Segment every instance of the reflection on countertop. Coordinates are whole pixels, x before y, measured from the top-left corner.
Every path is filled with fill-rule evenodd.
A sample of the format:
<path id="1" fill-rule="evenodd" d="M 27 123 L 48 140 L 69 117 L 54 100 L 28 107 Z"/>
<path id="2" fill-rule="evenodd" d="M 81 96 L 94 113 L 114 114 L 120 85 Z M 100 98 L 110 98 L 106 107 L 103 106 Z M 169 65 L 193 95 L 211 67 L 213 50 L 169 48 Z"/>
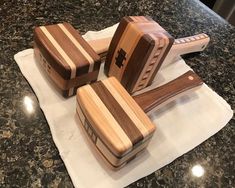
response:
<path id="1" fill-rule="evenodd" d="M 207 49 L 203 53 L 184 56 L 185 60 L 202 79 L 231 105 L 235 110 L 235 46 L 235 29 L 196 0 L 171 0 L 153 1 L 149 0 L 137 1 L 99 1 L 95 0 L 79 1 L 64 1 L 60 0 L 52 1 L 8 1 L 2 0 L 0 4 L 1 25 L 0 30 L 0 141 L 0 187 L 74 187 L 51 136 L 49 128 L 37 99 L 28 83 L 22 75 L 19 68 L 13 58 L 14 54 L 24 49 L 32 47 L 34 25 L 35 26 L 63 22 L 69 22 L 82 33 L 91 30 L 99 30 L 117 23 L 124 15 L 148 15 L 161 24 L 173 37 L 178 38 L 204 32 L 210 36 L 211 40 Z M 129 187 L 231 187 L 235 186 L 234 167 L 234 150 L 235 120 L 234 117 L 223 129 L 203 143 L 166 166 L 128 186 Z"/>
<path id="2" fill-rule="evenodd" d="M 25 96 L 23 100 L 24 101 L 24 105 L 25 109 L 28 114 L 32 114 L 34 111 L 33 101 L 29 96 Z"/>

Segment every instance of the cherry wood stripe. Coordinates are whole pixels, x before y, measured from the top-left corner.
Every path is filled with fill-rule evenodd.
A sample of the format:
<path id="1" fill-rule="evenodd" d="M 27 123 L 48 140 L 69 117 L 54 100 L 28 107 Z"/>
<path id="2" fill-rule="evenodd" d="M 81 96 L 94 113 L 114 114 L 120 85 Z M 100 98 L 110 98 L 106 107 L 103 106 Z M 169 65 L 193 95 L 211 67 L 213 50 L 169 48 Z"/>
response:
<path id="1" fill-rule="evenodd" d="M 122 155 L 128 152 L 132 149 L 132 143 L 121 127 L 119 125 L 115 119 L 97 95 L 90 85 L 86 85 L 77 91 L 77 98 L 80 105 L 84 112 L 86 112 L 87 117 L 89 122 L 91 122 L 95 126 L 93 127 L 101 139 L 106 143 L 110 150 L 118 156 L 118 155 Z"/>
<path id="2" fill-rule="evenodd" d="M 96 93 L 103 102 L 107 108 L 116 120 L 127 135 L 131 141 L 133 145 L 134 145 L 142 140 L 143 140 L 143 136 L 136 126 L 124 110 L 116 100 L 110 92 L 100 80 L 99 82 L 98 82 L 91 84 L 91 86 Z"/>
<path id="3" fill-rule="evenodd" d="M 141 109 L 135 102 L 132 98 L 127 92 L 121 85 L 114 77 L 111 77 L 111 78 L 103 80 L 102 81 L 107 89 L 110 91 L 115 99 L 115 100 L 119 102 L 120 106 L 122 106 L 122 107 L 135 125 L 139 130 L 144 137 L 144 139 L 151 133 L 154 128 L 153 129 L 153 125 L 149 119 L 146 115 Z"/>
<path id="4" fill-rule="evenodd" d="M 45 35 L 48 39 L 55 47 L 57 51 L 61 54 L 66 62 L 67 62 L 71 69 L 71 74 L 70 78 L 74 78 L 76 75 L 76 65 L 74 63 L 66 53 L 63 49 L 54 38 L 48 31 L 45 26 L 41 26 L 40 28 Z"/>
<path id="5" fill-rule="evenodd" d="M 88 61 L 90 65 L 89 68 L 88 72 L 92 72 L 94 67 L 94 61 L 93 59 L 86 51 L 73 36 L 66 28 L 63 24 L 58 24 L 58 25 L 61 29 L 68 37 L 71 41 L 77 48 L 85 57 Z"/>

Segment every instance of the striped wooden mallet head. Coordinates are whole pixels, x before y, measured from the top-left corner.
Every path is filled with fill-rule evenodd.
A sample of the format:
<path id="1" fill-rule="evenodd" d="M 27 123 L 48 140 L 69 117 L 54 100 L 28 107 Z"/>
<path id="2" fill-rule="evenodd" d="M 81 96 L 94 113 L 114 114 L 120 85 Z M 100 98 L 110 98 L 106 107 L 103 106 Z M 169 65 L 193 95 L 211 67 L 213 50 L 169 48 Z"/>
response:
<path id="1" fill-rule="evenodd" d="M 77 113 L 83 127 L 91 141 L 95 147 L 108 164 L 115 169 L 118 169 L 123 166 L 134 158 L 142 151 L 146 148 L 155 131 L 155 127 L 146 114 L 146 112 L 153 111 L 162 104 L 170 101 L 184 92 L 194 89 L 202 84 L 202 80 L 197 75 L 191 71 L 190 71 L 163 86 L 162 86 L 142 94 L 132 97 L 128 93 L 123 87 L 117 79 L 113 77 L 87 85 L 78 88 L 77 93 Z"/>
<path id="2" fill-rule="evenodd" d="M 36 59 L 42 66 L 46 71 L 49 76 L 54 82 L 60 90 L 64 97 L 72 96 L 76 93 L 76 89 L 80 86 L 97 80 L 98 75 L 101 61 L 99 56 L 97 54 L 92 48 L 69 23 L 62 23 L 60 24 L 51 25 L 36 27 L 34 31 L 34 50 Z"/>
<path id="3" fill-rule="evenodd" d="M 149 17 L 141 16 L 129 16 L 123 18 L 120 22 L 110 44 L 105 63 L 105 71 L 106 75 L 116 77 L 126 89 L 129 93 L 133 93 L 144 88 L 149 85 L 150 85 L 163 62 L 165 65 L 171 63 L 177 56 L 177 59 L 180 55 L 198 51 L 202 51 L 207 45 L 209 41 L 209 37 L 205 34 L 201 34 L 189 37 L 174 40 L 174 38 L 163 28 L 156 22 Z"/>
<path id="4" fill-rule="evenodd" d="M 144 88 L 151 83 L 156 73 L 160 67 L 164 59 L 171 47 L 174 41 L 173 37 L 157 23 L 149 17 L 141 16 L 130 16 L 128 17 L 124 17 L 120 22 L 111 42 L 105 63 L 105 72 L 108 76 L 112 76 L 116 77 L 127 90 L 130 93 L 140 90 Z"/>

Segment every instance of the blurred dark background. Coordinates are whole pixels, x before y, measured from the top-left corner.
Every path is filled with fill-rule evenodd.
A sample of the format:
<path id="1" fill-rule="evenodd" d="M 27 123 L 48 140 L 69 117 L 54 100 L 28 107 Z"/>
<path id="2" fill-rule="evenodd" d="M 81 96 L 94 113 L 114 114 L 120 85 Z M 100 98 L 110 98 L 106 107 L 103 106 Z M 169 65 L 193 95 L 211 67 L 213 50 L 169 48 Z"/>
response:
<path id="1" fill-rule="evenodd" d="M 235 26 L 235 0 L 199 0 L 202 2 L 226 20 L 231 24 Z"/>

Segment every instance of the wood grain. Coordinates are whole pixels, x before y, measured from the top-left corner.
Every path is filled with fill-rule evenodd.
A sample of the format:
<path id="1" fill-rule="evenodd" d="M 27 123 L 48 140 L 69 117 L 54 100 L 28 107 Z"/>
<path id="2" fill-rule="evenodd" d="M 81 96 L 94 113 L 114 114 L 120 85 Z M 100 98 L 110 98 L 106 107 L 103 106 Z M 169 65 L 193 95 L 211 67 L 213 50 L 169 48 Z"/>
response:
<path id="1" fill-rule="evenodd" d="M 95 147 L 104 159 L 114 168 L 120 168 L 135 157 L 138 153 L 144 150 L 147 146 L 155 131 L 155 127 L 143 111 L 146 112 L 178 96 L 184 92 L 201 85 L 202 81 L 196 74 L 189 70 L 188 72 L 176 79 L 160 87 L 139 95 L 132 98 L 115 77 L 111 77 L 107 79 L 88 85 L 81 87 L 77 90 L 77 113 L 83 123 L 83 126 Z"/>
<path id="2" fill-rule="evenodd" d="M 100 62 L 100 57 L 89 44 L 79 33 L 78 31 L 74 29 L 71 25 L 67 23 L 63 23 L 63 24 L 65 27 L 79 43 L 92 58 L 94 61 L 95 62 Z M 96 63 L 94 65 L 94 70 L 98 70 L 99 69 L 99 65 L 100 64 Z"/>
<path id="3" fill-rule="evenodd" d="M 88 85 L 82 87 L 77 90 L 77 99 L 78 103 L 88 120 L 91 124 L 99 137 L 116 156 L 120 157 L 125 155 L 142 142 L 144 142 L 152 136 L 154 131 L 155 131 L 155 127 L 146 115 L 125 90 L 126 89 L 121 90 L 116 87 L 121 87 L 120 83 L 114 78 L 110 78 L 105 80 L 101 81 Z"/>
<path id="4" fill-rule="evenodd" d="M 93 97 L 92 99 L 88 98 L 91 96 L 87 96 L 87 93 L 83 93 L 84 88 L 88 89 L 88 87 L 84 86 L 78 89 L 77 98 L 77 114 L 83 126 L 82 126 L 85 131 L 87 136 L 89 139 L 91 144 L 93 145 L 100 155 L 107 163 L 111 168 L 116 170 L 119 169 L 134 158 L 146 148 L 152 138 L 153 132 L 146 136 L 146 139 L 137 140 L 139 141 L 136 144 L 131 146 L 122 152 L 114 152 L 113 147 L 109 142 L 114 139 L 116 145 L 121 144 L 116 139 L 115 135 L 119 135 L 121 139 L 124 136 L 120 136 L 120 133 L 117 129 L 117 132 L 113 132 L 110 128 L 113 127 L 113 124 L 108 124 L 108 125 L 103 122 L 99 125 L 93 123 L 96 123 L 101 120 L 94 120 L 97 119 L 103 119 L 107 115 L 107 111 L 103 111 L 104 109 L 100 103 L 99 99 L 94 100 L 96 94 L 100 97 L 101 101 L 106 105 L 108 102 L 110 106 L 105 106 L 109 109 L 115 108 L 121 108 L 122 106 L 118 104 L 115 97 L 109 97 L 114 93 L 111 93 L 101 81 L 100 81 L 90 85 L 92 89 L 93 89 L 95 93 L 88 91 Z M 120 125 L 120 123 L 124 124 L 123 123 L 131 128 L 125 121 L 132 121 L 125 118 L 120 120 L 120 117 L 116 117 L 115 112 L 113 114 L 113 110 L 111 110 L 111 114 L 114 115 L 115 120 L 117 120 L 121 128 L 126 130 L 127 136 L 130 138 L 128 131 L 133 135 L 133 130 L 135 127 L 132 127 L 132 129 L 127 129 Z M 104 132 L 101 131 L 102 128 L 108 129 L 105 131 L 110 134 L 109 138 L 111 140 L 107 142 L 105 138 Z M 96 105 L 98 104 L 99 109 L 103 112 L 99 112 L 99 115 L 96 115 L 95 111 L 97 110 Z M 96 102 L 92 105 L 92 109 L 87 109 L 90 108 L 88 104 L 90 102 Z M 120 113 L 119 109 L 117 111 L 122 116 L 125 112 L 124 110 Z M 108 123 L 115 123 L 115 121 Z M 133 123 L 130 123 L 134 126 Z M 120 148 L 117 150 L 120 151 Z M 112 130 L 116 131 L 116 129 Z M 139 132 L 136 134 L 140 134 Z M 82 97 L 89 97 L 85 98 Z"/>
<path id="5" fill-rule="evenodd" d="M 102 140 L 115 155 L 120 156 L 125 154 L 125 153 L 129 152 L 132 147 L 132 143 L 128 136 L 125 133 L 112 115 L 103 103 L 102 101 L 97 95 L 90 85 L 87 85 L 82 87 L 77 90 L 77 100 L 88 120 L 93 126 L 94 129 Z"/>
<path id="6" fill-rule="evenodd" d="M 109 38 L 105 38 L 93 40 L 87 41 L 89 45 L 93 48 L 95 52 L 99 55 L 104 53 L 107 54 L 108 49 L 112 39 L 112 37 L 107 37 Z"/>
<path id="7" fill-rule="evenodd" d="M 135 124 L 144 137 L 145 140 L 151 133 L 155 131 L 155 127 L 146 115 L 142 110 L 136 103 L 133 99 L 128 93 L 120 84 L 117 80 L 116 78 L 112 77 L 108 79 L 106 79 L 102 81 L 108 90 L 110 90 L 110 91 L 115 98 L 125 110 L 125 111 Z"/>
<path id="8" fill-rule="evenodd" d="M 160 66 L 173 43 L 173 38 L 158 24 L 152 20 L 148 18 L 141 16 L 132 16 L 127 19 L 121 20 L 121 21 L 114 35 L 115 42 L 111 42 L 109 49 L 112 49 L 112 53 L 108 53 L 105 65 L 106 72 L 108 72 L 108 75 L 116 77 L 130 93 L 132 93 L 145 87 L 150 84 Z M 155 62 L 155 65 L 147 75 L 146 69 L 154 62 Z M 152 56 L 156 57 L 154 61 Z M 160 53 L 156 56 L 156 52 Z M 144 43 L 143 40 L 147 40 Z"/>
<path id="9" fill-rule="evenodd" d="M 122 36 L 122 34 L 124 31 L 129 22 L 132 21 L 129 17 L 126 17 L 122 18 L 121 22 L 119 22 L 123 24 L 119 24 L 119 26 L 117 28 L 116 32 L 115 32 L 111 42 L 109 48 L 106 58 L 104 67 L 104 71 L 107 76 L 110 68 L 110 67 L 112 59 L 114 55 L 114 53 L 119 41 Z"/>
<path id="10" fill-rule="evenodd" d="M 101 157 L 106 163 L 110 167 L 114 170 L 118 170 L 119 169 L 134 158 L 146 148 L 149 143 L 151 139 L 151 138 L 148 139 L 143 142 L 139 142 L 139 147 L 135 147 L 132 151 L 123 156 L 116 156 L 98 136 L 97 134 L 90 123 L 89 123 L 81 109 L 81 108 L 78 103 L 77 110 L 77 114 L 82 125 L 84 132 L 85 130 L 85 135 L 87 135 L 88 140 L 92 147 L 93 148 L 99 153 Z M 93 131 L 88 131 L 91 130 Z"/>
<path id="11" fill-rule="evenodd" d="M 100 64 L 101 63 L 100 58 L 89 45 L 78 33 L 71 25 L 67 23 L 59 24 L 37 27 L 35 28 L 34 35 L 34 47 L 35 55 L 37 60 L 44 68 L 49 76 L 60 89 L 62 93 L 65 97 L 71 96 L 75 94 L 75 89 L 80 86 L 97 80 Z"/>
<path id="12" fill-rule="evenodd" d="M 122 84 L 127 90 L 129 92 L 133 91 L 133 89 L 141 73 L 145 66 L 145 63 L 149 57 L 154 47 L 154 43 L 153 43 L 151 38 L 148 34 L 144 34 L 139 41 L 135 48 L 131 57 L 130 58 L 129 62 L 137 62 L 135 63 L 128 63 L 127 65 L 121 81 Z M 130 79 L 130 75 L 132 75 L 132 79 Z"/>
<path id="13" fill-rule="evenodd" d="M 35 43 L 34 44 L 34 53 L 36 60 L 36 61 L 40 63 L 42 68 L 44 69 L 47 74 L 55 84 L 58 88 L 61 94 L 65 97 L 71 96 L 75 94 L 76 94 L 76 88 L 79 86 L 85 85 L 87 83 L 96 81 L 99 73 L 99 71 L 95 71 L 85 74 L 81 75 L 69 80 L 66 80 L 59 74 L 54 69 L 48 62 L 44 56 L 43 56 L 39 50 L 39 49 Z"/>
<path id="14" fill-rule="evenodd" d="M 182 93 L 186 93 L 184 92 L 189 90 L 194 89 L 198 86 L 201 86 L 203 83 L 199 76 L 192 71 L 189 71 L 184 74 L 176 79 L 164 85 L 154 89 L 146 92 L 142 94 L 137 95 L 133 97 L 134 99 L 143 110 L 146 113 L 158 106 L 159 106 L 167 101 L 170 102 L 171 100 L 169 99 L 175 99 L 176 96 Z"/>
<path id="15" fill-rule="evenodd" d="M 110 92 L 101 81 L 100 81 L 90 85 L 102 101 L 107 108 L 118 123 L 124 131 L 131 141 L 133 145 L 134 145 L 142 140 L 143 140 L 143 136 L 132 120 L 130 118 L 119 103 L 112 95 Z"/>

